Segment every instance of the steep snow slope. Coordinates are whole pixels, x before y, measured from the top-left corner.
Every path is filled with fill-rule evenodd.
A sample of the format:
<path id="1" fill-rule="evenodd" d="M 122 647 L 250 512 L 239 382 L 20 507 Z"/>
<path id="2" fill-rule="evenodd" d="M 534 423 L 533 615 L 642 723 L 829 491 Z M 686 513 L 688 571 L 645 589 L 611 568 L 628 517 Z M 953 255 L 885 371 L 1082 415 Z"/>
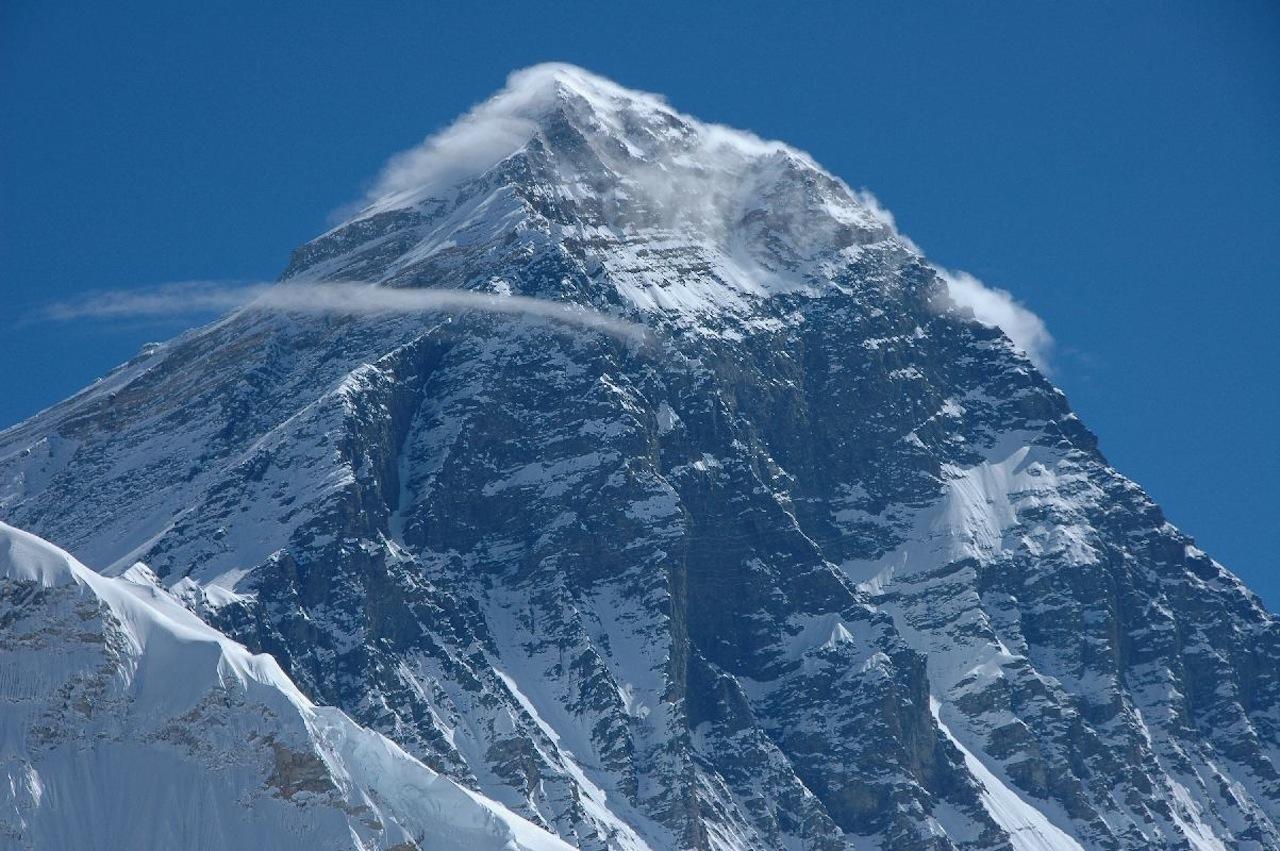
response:
<path id="1" fill-rule="evenodd" d="M 702 123 L 579 70 L 554 65 L 516 74 L 507 90 L 390 167 L 364 211 L 295 252 L 286 280 L 456 289 L 539 298 L 645 324 L 656 342 L 648 347 L 519 315 L 303 315 L 251 308 L 145 353 L 89 390 L 0 435 L 0 512 L 115 574 L 142 558 L 193 611 L 252 648 L 271 653 L 310 699 L 338 706 L 439 771 L 586 849 L 1280 848 L 1280 625 L 1231 574 L 1205 555 L 1099 453 L 1093 436 L 1024 353 L 951 299 L 946 283 L 883 212 L 792 148 Z"/>
<path id="2" fill-rule="evenodd" d="M 316 706 L 302 695 L 270 656 L 254 654 L 207 626 L 156 584 L 154 576 L 140 564 L 118 579 L 99 576 L 43 540 L 0 522 L 0 745 L 7 783 L 0 785 L 0 844 L 7 848 L 360 849 L 565 849 L 569 847 L 497 805 L 434 773 L 382 736 L 359 727 L 338 709 Z"/>

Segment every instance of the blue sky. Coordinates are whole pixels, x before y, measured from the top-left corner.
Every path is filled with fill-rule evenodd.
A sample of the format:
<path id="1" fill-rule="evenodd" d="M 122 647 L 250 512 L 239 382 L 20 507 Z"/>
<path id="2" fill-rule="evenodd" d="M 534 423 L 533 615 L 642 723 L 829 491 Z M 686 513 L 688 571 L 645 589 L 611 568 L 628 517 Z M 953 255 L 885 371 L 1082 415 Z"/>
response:
<path id="1" fill-rule="evenodd" d="M 1269 2 L 730 4 L 243 3 L 65 4 L 7 0 L 0 8 L 0 427 L 68 395 L 151 341 L 183 330 L 188 321 L 29 322 L 45 305 L 91 291 L 196 279 L 261 280 L 277 276 L 292 248 L 327 228 L 331 212 L 358 197 L 385 161 L 499 88 L 510 70 L 550 59 L 576 63 L 635 88 L 661 92 L 680 110 L 801 146 L 851 184 L 871 189 L 934 260 L 1008 290 L 1045 320 L 1057 343 L 1053 372 L 1118 468 L 1144 485 L 1178 523 L 1280 609 L 1275 483 L 1280 482 L 1280 316 L 1280 8 Z"/>

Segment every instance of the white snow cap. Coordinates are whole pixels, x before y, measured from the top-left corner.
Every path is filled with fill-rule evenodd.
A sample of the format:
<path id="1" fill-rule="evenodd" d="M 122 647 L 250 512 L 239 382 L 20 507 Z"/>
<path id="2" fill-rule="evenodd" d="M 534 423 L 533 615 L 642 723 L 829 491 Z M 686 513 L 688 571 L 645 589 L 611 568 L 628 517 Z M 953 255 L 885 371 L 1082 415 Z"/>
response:
<path id="1" fill-rule="evenodd" d="M 806 154 L 781 142 L 763 140 L 751 133 L 714 124 L 705 123 L 672 109 L 661 95 L 628 89 L 576 66 L 563 63 L 544 63 L 511 73 L 503 89 L 415 147 L 391 157 L 365 200 L 374 207 L 361 215 L 402 207 L 482 172 L 524 147 L 538 133 L 538 124 L 554 107 L 570 98 L 582 99 L 601 131 L 624 137 L 626 116 L 648 120 L 653 126 L 670 128 L 672 137 L 689 136 L 697 143 L 698 156 L 760 157 L 785 152 L 816 169 L 820 167 Z"/>

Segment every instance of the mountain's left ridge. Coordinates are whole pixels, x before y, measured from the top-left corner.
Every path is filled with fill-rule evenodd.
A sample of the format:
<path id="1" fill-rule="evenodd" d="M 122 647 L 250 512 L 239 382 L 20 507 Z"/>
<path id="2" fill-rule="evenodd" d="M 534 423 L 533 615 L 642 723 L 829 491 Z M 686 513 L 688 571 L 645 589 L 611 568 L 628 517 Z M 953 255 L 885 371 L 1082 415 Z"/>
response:
<path id="1" fill-rule="evenodd" d="M 820 849 L 1261 848 L 1280 847 L 1280 628 L 1249 590 L 1172 525 L 1143 491 L 1112 468 L 1064 397 L 1011 341 L 950 299 L 945 281 L 883 211 L 795 150 L 684 117 L 659 100 L 557 65 L 515 76 L 509 89 L 390 169 L 372 200 L 342 224 L 295 252 L 285 281 L 469 290 L 566 302 L 646 326 L 653 348 L 512 314 L 327 315 L 246 310 L 144 354 L 74 399 L 0 434 L 0 512 L 112 573 L 143 559 L 193 612 L 255 650 L 270 653 L 311 700 L 336 705 L 436 769 L 583 848 Z M 457 154 L 480 135 L 497 139 L 470 159 Z"/>

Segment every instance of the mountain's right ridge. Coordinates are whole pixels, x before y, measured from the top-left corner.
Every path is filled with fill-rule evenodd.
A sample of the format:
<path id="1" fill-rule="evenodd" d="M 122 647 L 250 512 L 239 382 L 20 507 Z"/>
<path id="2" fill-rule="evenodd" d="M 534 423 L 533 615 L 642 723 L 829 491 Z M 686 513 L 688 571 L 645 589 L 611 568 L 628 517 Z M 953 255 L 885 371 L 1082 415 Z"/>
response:
<path id="1" fill-rule="evenodd" d="M 656 340 L 648 351 L 606 336 L 507 314 L 321 316 L 247 310 L 147 353 L 85 394 L 0 434 L 0 512 L 97 566 L 145 563 L 199 615 L 257 651 L 270 652 L 309 698 L 338 706 L 430 765 L 584 849 L 1188 849 L 1280 847 L 1280 626 L 1243 585 L 1170 523 L 1147 494 L 1112 468 L 1063 395 L 1005 335 L 953 302 L 944 280 L 883 212 L 795 150 L 696 124 L 657 101 L 557 66 L 516 78 L 500 111 L 509 133 L 475 160 L 453 160 L 449 130 L 402 163 L 360 213 L 296 252 L 284 280 L 472 290 L 568 302 L 647 326 Z M 701 179 L 706 197 L 680 198 Z"/>

